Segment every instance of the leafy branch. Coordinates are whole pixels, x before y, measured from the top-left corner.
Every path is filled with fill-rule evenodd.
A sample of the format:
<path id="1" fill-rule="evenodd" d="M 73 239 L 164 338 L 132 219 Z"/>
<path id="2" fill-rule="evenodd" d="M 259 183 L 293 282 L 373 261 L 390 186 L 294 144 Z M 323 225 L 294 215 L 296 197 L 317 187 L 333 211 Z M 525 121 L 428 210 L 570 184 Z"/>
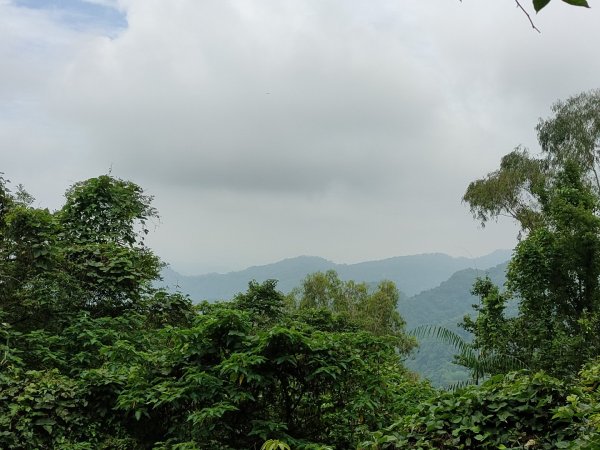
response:
<path id="1" fill-rule="evenodd" d="M 516 5 L 522 12 L 527 18 L 530 24 L 534 30 L 540 33 L 540 30 L 536 26 L 527 10 L 523 6 L 519 0 L 515 0 Z M 534 0 L 532 1 L 535 12 L 537 13 L 550 3 L 551 0 Z M 587 0 L 562 0 L 563 2 L 573 6 L 577 6 L 589 8 L 590 7 Z"/>
<path id="2" fill-rule="evenodd" d="M 526 364 L 513 356 L 491 351 L 486 353 L 482 352 L 455 332 L 444 327 L 429 325 L 422 325 L 408 332 L 409 334 L 419 339 L 428 338 L 434 338 L 446 344 L 453 346 L 457 352 L 456 357 L 458 364 L 462 365 L 471 371 L 471 381 L 466 383 L 459 383 L 450 387 L 451 391 L 467 384 L 478 384 L 480 380 L 488 375 L 494 374 L 503 371 L 511 371 L 525 368 Z"/>

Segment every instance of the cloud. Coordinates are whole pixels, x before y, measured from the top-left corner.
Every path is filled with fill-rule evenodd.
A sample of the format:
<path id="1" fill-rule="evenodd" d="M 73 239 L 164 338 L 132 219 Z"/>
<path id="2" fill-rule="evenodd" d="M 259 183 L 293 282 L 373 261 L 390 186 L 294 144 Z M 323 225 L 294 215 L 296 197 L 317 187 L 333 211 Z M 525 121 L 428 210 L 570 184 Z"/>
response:
<path id="1" fill-rule="evenodd" d="M 165 182 L 190 184 L 192 180 L 199 186 L 238 189 L 323 190 L 336 183 L 364 185 L 365 177 L 375 185 L 396 174 L 389 172 L 389 156 L 402 151 L 403 144 L 417 142 L 425 131 L 423 125 L 436 119 L 430 112 L 437 101 L 431 78 L 435 78 L 399 42 L 390 47 L 388 34 L 350 15 L 352 8 L 334 8 L 331 1 L 324 7 L 315 2 L 299 7 L 293 2 L 283 2 L 285 6 L 259 2 L 250 9 L 240 2 L 189 2 L 185 8 L 138 4 L 131 7 L 129 28 L 117 39 L 97 39 L 66 72 L 59 83 L 53 109 L 89 133 L 89 144 L 99 161 L 108 159 L 127 172 L 163 177 Z"/>
<path id="2" fill-rule="evenodd" d="M 593 57 L 598 35 L 597 13 L 553 4 L 535 19 L 543 34 L 533 33 L 521 12 L 495 0 L 468 2 L 293 0 L 276 1 L 218 0 L 165 2 L 154 0 L 71 0 L 57 13 L 47 3 L 0 3 L 0 56 L 5 62 L 0 77 L 0 144 L 8 177 L 26 184 L 43 204 L 59 205 L 59 196 L 69 183 L 113 169 L 113 174 L 136 181 L 155 195 L 164 220 L 151 242 L 165 258 L 190 268 L 200 260 L 218 265 L 239 266 L 310 253 L 345 261 L 424 251 L 470 252 L 476 254 L 513 244 L 515 232 L 509 225 L 480 232 L 459 200 L 468 182 L 496 168 L 501 155 L 522 143 L 535 148 L 534 125 L 556 99 L 596 86 L 600 65 Z M 67 18 L 84 17 L 75 27 Z"/>

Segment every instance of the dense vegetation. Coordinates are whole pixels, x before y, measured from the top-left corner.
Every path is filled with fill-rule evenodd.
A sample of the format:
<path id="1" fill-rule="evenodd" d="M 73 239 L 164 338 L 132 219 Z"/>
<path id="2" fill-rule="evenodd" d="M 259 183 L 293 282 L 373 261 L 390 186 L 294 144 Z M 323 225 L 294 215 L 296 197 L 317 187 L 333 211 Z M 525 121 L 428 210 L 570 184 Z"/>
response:
<path id="1" fill-rule="evenodd" d="M 479 277 L 487 277 L 498 286 L 503 286 L 506 279 L 507 262 L 484 271 L 472 269 L 466 269 L 456 273 L 446 281 L 435 288 L 420 293 L 399 303 L 399 309 L 407 324 L 407 329 L 411 332 L 422 329 L 436 330 L 441 328 L 455 333 L 467 343 L 472 336 L 459 325 L 466 315 L 470 317 L 474 316 L 473 304 L 477 303 L 478 297 L 471 293 L 473 285 Z M 469 380 L 470 376 L 466 367 L 455 364 L 455 358 L 456 348 L 436 336 L 437 333 L 429 333 L 420 336 L 418 348 L 405 361 L 405 366 L 431 381 L 434 386 L 443 387 L 450 387 Z M 516 301 L 509 301 L 507 305 L 507 314 L 515 315 Z"/>
<path id="2" fill-rule="evenodd" d="M 414 347 L 414 340 L 403 333 L 403 322 L 396 310 L 398 295 L 394 285 L 384 281 L 371 293 L 363 283 L 341 282 L 333 272 L 308 277 L 300 289 L 286 298 L 276 290 L 276 282 L 250 283 L 248 290 L 228 302 L 193 306 L 188 298 L 152 288 L 150 282 L 157 276 L 161 263 L 144 244 L 145 223 L 156 215 L 147 196 L 135 185 L 106 175 L 77 184 L 67 191 L 65 207 L 54 213 L 31 207 L 32 198 L 21 188 L 11 194 L 5 181 L 1 185 L 1 304 L 0 448 L 258 448 L 268 437 L 279 437 L 298 447 L 321 443 L 346 448 L 415 406 L 419 397 L 414 395 L 415 378 L 402 367 L 400 356 Z"/>
<path id="3" fill-rule="evenodd" d="M 33 207 L 33 198 L 20 186 L 11 191 L 9 182 L 0 178 L 0 448 L 121 449 L 345 449 L 349 448 L 492 449 L 600 449 L 600 286 L 600 183 L 596 176 L 600 159 L 600 92 L 591 92 L 557 104 L 554 116 L 538 125 L 543 154 L 537 158 L 520 149 L 504 158 L 500 169 L 469 186 L 465 199 L 483 222 L 502 214 L 512 214 L 523 225 L 522 238 L 509 265 L 506 291 L 501 290 L 489 279 L 479 279 L 472 291 L 481 299 L 473 318 L 465 318 L 463 328 L 473 334 L 472 342 L 462 342 L 457 360 L 472 373 L 473 385 L 450 391 L 436 390 L 404 368 L 403 360 L 414 348 L 416 339 L 406 334 L 404 321 L 397 311 L 399 293 L 393 283 L 384 281 L 375 286 L 340 280 L 335 272 L 315 273 L 287 296 L 277 290 L 276 281 L 251 282 L 246 291 L 225 302 L 193 304 L 187 297 L 151 286 L 160 271 L 161 261 L 143 244 L 148 222 L 157 216 L 150 199 L 137 185 L 105 175 L 76 184 L 67 191 L 64 207 L 54 212 Z M 518 300 L 518 310 L 505 313 L 510 297 Z"/>

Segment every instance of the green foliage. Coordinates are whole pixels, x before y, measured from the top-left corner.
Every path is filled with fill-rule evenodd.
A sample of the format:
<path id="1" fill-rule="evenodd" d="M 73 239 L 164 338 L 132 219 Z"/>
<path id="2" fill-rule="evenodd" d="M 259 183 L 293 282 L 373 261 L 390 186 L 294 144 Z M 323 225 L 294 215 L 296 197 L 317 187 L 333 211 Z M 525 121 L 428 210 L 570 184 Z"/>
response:
<path id="1" fill-rule="evenodd" d="M 0 304 L 6 321 L 23 332 L 41 328 L 58 331 L 83 309 L 98 316 L 118 315 L 139 302 L 153 279 L 158 276 L 160 265 L 158 258 L 142 245 L 145 220 L 156 215 L 147 198 L 136 185 L 106 176 L 100 176 L 77 184 L 67 192 L 66 206 L 53 213 L 30 206 L 31 198 L 21 187 L 13 196 L 2 179 L 0 190 L 1 210 L 0 227 Z"/>
<path id="2" fill-rule="evenodd" d="M 581 167 L 585 167 L 590 179 L 600 193 L 600 183 L 598 179 L 598 170 L 600 163 L 600 90 L 593 90 L 555 103 L 552 108 L 554 115 L 549 118 L 540 120 L 536 128 L 539 143 L 547 159 L 553 167 L 560 167 L 569 159 L 578 162 Z"/>
<path id="3" fill-rule="evenodd" d="M 535 228 L 541 221 L 539 194 L 547 182 L 546 165 L 545 161 L 531 157 L 526 150 L 519 148 L 501 158 L 500 168 L 483 178 L 470 183 L 462 200 L 469 204 L 472 214 L 483 226 L 490 220 L 502 215 L 507 215 L 518 221 L 524 231 L 529 231 Z"/>
<path id="4" fill-rule="evenodd" d="M 0 180 L 0 349 L 0 392 L 3 397 L 0 415 L 0 448 L 132 448 L 124 423 L 113 412 L 119 377 L 97 377 L 108 356 L 151 345 L 146 331 L 160 325 L 185 323 L 193 312 L 190 302 L 178 296 L 150 290 L 149 283 L 158 273 L 159 260 L 140 244 L 135 224 L 153 215 L 149 200 L 136 185 L 105 176 L 79 183 L 67 193 L 67 204 L 57 212 L 32 207 L 32 197 L 19 186 L 15 194 L 11 193 L 4 178 Z"/>
<path id="5" fill-rule="evenodd" d="M 475 335 L 474 347 L 483 354 L 492 352 L 514 358 L 533 370 L 544 370 L 558 377 L 572 377 L 588 361 L 600 355 L 600 315 L 600 217 L 600 184 L 598 180 L 600 129 L 600 91 L 590 91 L 554 105 L 554 117 L 540 121 L 537 128 L 539 140 L 544 154 L 538 160 L 523 153 L 512 153 L 503 159 L 500 170 L 470 184 L 464 199 L 477 217 L 484 221 L 502 214 L 509 214 L 520 222 L 525 236 L 516 247 L 507 275 L 508 294 L 519 299 L 519 315 L 507 319 L 503 310 L 508 297 L 488 284 L 476 286 L 483 303 L 476 308 L 479 315 L 475 321 L 465 318 L 464 327 Z M 490 373 L 503 372 L 500 367 Z"/>
<path id="6" fill-rule="evenodd" d="M 477 279 L 471 292 L 482 300 L 480 305 L 473 305 L 478 314 L 474 321 L 468 316 L 464 318 L 463 326 L 468 331 L 474 334 L 475 338 L 474 345 L 484 351 L 492 350 L 488 343 L 494 342 L 494 348 L 506 348 L 506 336 L 507 320 L 504 315 L 504 312 L 509 295 L 500 292 L 499 288 L 487 277 Z"/>
<path id="7" fill-rule="evenodd" d="M 600 181 L 598 173 L 600 169 L 600 90 L 593 90 L 555 103 L 552 108 L 554 115 L 546 119 L 541 119 L 536 128 L 542 154 L 538 157 L 531 156 L 527 150 L 519 147 L 502 158 L 500 168 L 483 178 L 470 183 L 462 200 L 468 204 L 475 218 L 484 224 L 490 220 L 506 215 L 518 221 L 524 232 L 528 232 L 543 224 L 542 204 L 545 193 L 554 188 L 558 180 L 557 176 L 569 161 L 576 163 L 581 168 L 583 178 L 593 183 L 596 194 L 600 196 Z"/>
<path id="8" fill-rule="evenodd" d="M 148 233 L 147 220 L 158 217 L 157 212 L 151 205 L 152 197 L 145 195 L 140 187 L 131 182 L 120 180 L 107 175 L 98 177 L 74 184 L 66 193 L 66 202 L 59 214 L 60 222 L 64 229 L 65 237 L 76 243 L 104 243 L 111 242 L 131 247 L 143 241 L 143 236 Z"/>
<path id="9" fill-rule="evenodd" d="M 324 272 L 317 272 L 306 277 L 299 288 L 294 289 L 287 297 L 288 309 L 305 314 L 311 310 L 326 310 L 332 312 L 332 317 L 343 327 L 347 329 L 354 327 L 364 330 L 379 336 L 389 336 L 395 339 L 398 350 L 403 354 L 407 354 L 415 347 L 416 342 L 404 332 L 405 323 L 398 311 L 399 293 L 394 283 L 390 281 L 380 281 L 375 290 L 370 291 L 366 283 L 357 283 L 353 281 L 342 281 L 334 270 Z"/>
<path id="10" fill-rule="evenodd" d="M 277 280 L 267 280 L 260 285 L 254 280 L 249 283 L 248 292 L 238 294 L 234 300 L 238 308 L 248 312 L 257 323 L 264 324 L 275 322 L 282 317 L 283 311 L 285 306 L 283 294 L 276 290 Z"/>
<path id="11" fill-rule="evenodd" d="M 416 404 L 415 379 L 402 367 L 397 350 L 403 322 L 395 311 L 398 294 L 392 283 L 382 283 L 376 292 L 368 294 L 364 285 L 342 282 L 335 313 L 329 308 L 288 310 L 274 280 L 249 284 L 248 291 L 223 304 L 193 306 L 187 297 L 150 288 L 150 282 L 158 274 L 159 260 L 143 244 L 144 222 L 156 214 L 140 188 L 130 183 L 104 176 L 77 184 L 67 192 L 67 204 L 55 213 L 31 207 L 31 199 L 21 190 L 13 195 L 1 180 L 2 215 L 0 249 L 2 276 L 0 283 L 0 448 L 178 448 L 182 449 L 259 448 L 268 438 L 280 448 L 348 448 Z M 350 319 L 349 295 L 362 300 L 352 304 L 355 323 Z M 360 322 L 359 312 L 368 314 L 370 322 Z"/>
<path id="12" fill-rule="evenodd" d="M 289 446 L 283 442 L 276 440 L 268 440 L 261 446 L 260 450 L 291 450 Z"/>
<path id="13" fill-rule="evenodd" d="M 572 443 L 570 448 L 581 450 L 592 450 L 600 447 L 600 393 L 598 389 L 600 382 L 600 362 L 597 360 L 586 365 L 580 373 L 579 383 L 573 393 L 567 397 L 567 404 L 556 409 L 553 419 L 561 419 L 569 423 L 569 429 L 578 436 Z"/>
<path id="14" fill-rule="evenodd" d="M 478 277 L 482 277 L 481 271 L 474 269 L 467 269 L 456 273 L 449 279 L 435 288 L 421 293 L 414 297 L 401 301 L 399 305 L 400 312 L 406 320 L 409 333 L 416 328 L 424 326 L 445 328 L 455 333 L 467 342 L 471 342 L 472 338 L 468 332 L 458 326 L 465 316 L 473 317 L 473 304 L 478 302 L 478 297 L 472 294 L 472 287 Z M 441 387 L 453 386 L 468 381 L 471 377 L 464 366 L 457 365 L 454 355 L 458 349 L 441 341 L 433 335 L 425 335 L 417 337 L 419 344 L 416 352 L 408 358 L 405 363 L 408 368 L 415 371 L 430 380 L 433 385 Z M 504 285 L 506 273 L 507 263 L 486 270 L 485 275 L 495 284 Z M 511 299 L 506 305 L 505 313 L 509 318 L 517 314 L 517 300 Z"/>
<path id="15" fill-rule="evenodd" d="M 473 386 L 454 392 L 442 392 L 430 401 L 421 405 L 415 414 L 403 417 L 400 421 L 374 435 L 361 448 L 470 449 L 493 449 L 526 448 L 547 449 L 568 448 L 578 435 L 576 429 L 585 423 L 579 418 L 567 418 L 559 413 L 569 402 L 569 397 L 578 389 L 568 387 L 565 383 L 542 373 L 513 372 L 507 375 L 496 375 L 480 386 Z"/>
<path id="16" fill-rule="evenodd" d="M 141 428 L 158 430 L 172 442 L 196 442 L 199 448 L 210 448 L 213 442 L 224 441 L 234 448 L 250 448 L 270 437 L 277 436 L 298 448 L 313 443 L 332 443 L 339 447 L 346 447 L 367 431 L 381 426 L 395 414 L 400 406 L 391 400 L 402 393 L 395 383 L 407 377 L 390 342 L 367 333 L 325 333 L 300 322 L 287 322 L 285 326 L 257 324 L 243 311 L 232 309 L 234 303 L 228 307 L 214 308 L 212 313 L 199 316 L 191 328 L 167 329 L 161 335 L 163 340 L 135 363 L 129 360 L 129 372 L 137 375 L 129 378 L 117 401 L 117 407 L 127 415 L 139 421 Z"/>
<path id="17" fill-rule="evenodd" d="M 589 4 L 588 4 L 587 0 L 562 0 L 563 2 L 568 4 L 570 5 L 584 7 L 589 8 Z M 533 0 L 533 5 L 536 12 L 538 12 L 546 6 L 552 0 Z"/>
<path id="18" fill-rule="evenodd" d="M 500 353 L 494 349 L 484 348 L 478 341 L 472 342 L 467 342 L 463 337 L 449 329 L 437 326 L 420 326 L 411 332 L 416 338 L 425 338 L 432 337 L 439 341 L 451 346 L 455 349 L 456 353 L 454 357 L 455 362 L 467 368 L 470 373 L 470 380 L 460 381 L 448 386 L 451 390 L 471 384 L 477 384 L 489 374 L 491 374 L 524 368 L 525 364 L 512 356 L 505 353 Z M 471 325 L 477 326 L 468 316 L 465 319 L 465 328 L 469 329 Z"/>
<path id="19" fill-rule="evenodd" d="M 0 447 L 5 448 L 54 448 L 86 440 L 85 419 L 80 416 L 85 403 L 82 387 L 74 380 L 60 374 L 57 370 L 41 371 L 24 371 L 10 368 L 0 379 L 0 431 Z"/>
<path id="20" fill-rule="evenodd" d="M 511 356 L 535 370 L 543 370 L 561 377 L 573 376 L 586 362 L 600 354 L 598 311 L 600 307 L 599 279 L 600 275 L 600 220 L 597 216 L 598 199 L 585 179 L 579 165 L 568 160 L 561 171 L 557 173 L 553 187 L 544 191 L 540 197 L 543 222 L 530 232 L 517 246 L 507 274 L 507 285 L 512 294 L 520 298 L 519 315 L 510 319 L 503 316 L 503 309 L 507 298 L 488 282 L 482 281 L 475 288 L 482 298 L 482 304 L 476 308 L 479 314 L 476 320 L 465 318 L 464 327 L 475 335 L 474 347 L 483 353 L 488 352 Z"/>

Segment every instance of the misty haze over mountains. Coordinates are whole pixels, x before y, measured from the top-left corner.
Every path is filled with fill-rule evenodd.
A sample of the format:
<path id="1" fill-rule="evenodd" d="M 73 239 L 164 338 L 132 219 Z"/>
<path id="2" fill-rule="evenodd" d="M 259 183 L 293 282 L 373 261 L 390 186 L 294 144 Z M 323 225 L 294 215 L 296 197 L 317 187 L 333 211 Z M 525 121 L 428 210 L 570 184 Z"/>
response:
<path id="1" fill-rule="evenodd" d="M 320 257 L 310 256 L 300 256 L 265 265 L 251 267 L 244 270 L 221 274 L 213 273 L 194 276 L 181 275 L 169 268 L 164 269 L 162 273 L 163 279 L 161 285 L 176 289 L 190 296 L 194 302 L 205 300 L 213 301 L 231 299 L 235 294 L 245 291 L 250 281 L 255 280 L 260 283 L 268 279 L 278 279 L 278 289 L 286 293 L 299 285 L 306 275 L 319 271 L 336 270 L 342 280 L 354 280 L 358 282 L 378 282 L 385 279 L 395 282 L 398 289 L 406 296 L 411 297 L 425 290 L 434 288 L 452 276 L 455 272 L 465 269 L 484 271 L 507 261 L 511 255 L 511 250 L 497 250 L 489 254 L 478 258 L 455 257 L 440 253 L 411 255 L 351 264 L 338 264 Z"/>

